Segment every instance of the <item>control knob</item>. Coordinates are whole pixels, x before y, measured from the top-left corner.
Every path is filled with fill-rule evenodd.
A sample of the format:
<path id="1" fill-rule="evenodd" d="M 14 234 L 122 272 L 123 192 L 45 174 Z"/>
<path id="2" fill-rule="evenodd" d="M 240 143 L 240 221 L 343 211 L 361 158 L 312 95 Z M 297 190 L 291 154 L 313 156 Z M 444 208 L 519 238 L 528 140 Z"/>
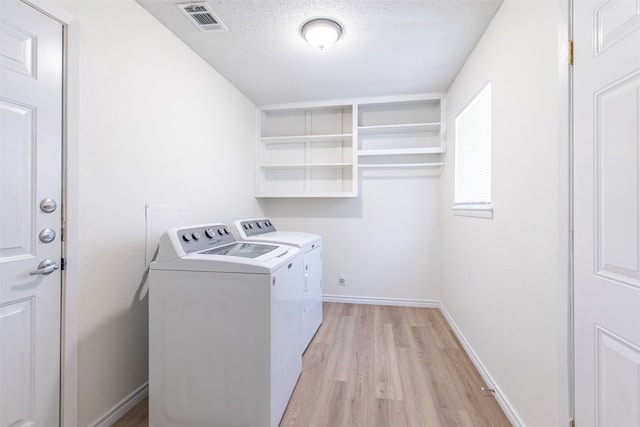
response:
<path id="1" fill-rule="evenodd" d="M 206 229 L 205 233 L 208 238 L 213 238 L 215 235 L 215 230 L 211 229 L 213 228 L 209 228 L 207 229 Z"/>
<path id="2" fill-rule="evenodd" d="M 190 235 L 187 233 L 186 233 L 182 236 L 184 241 L 187 242 L 191 241 L 191 235 Z"/>
<path id="3" fill-rule="evenodd" d="M 199 240 L 202 236 L 203 235 L 199 232 L 197 231 L 192 233 L 192 236 L 194 240 Z"/>

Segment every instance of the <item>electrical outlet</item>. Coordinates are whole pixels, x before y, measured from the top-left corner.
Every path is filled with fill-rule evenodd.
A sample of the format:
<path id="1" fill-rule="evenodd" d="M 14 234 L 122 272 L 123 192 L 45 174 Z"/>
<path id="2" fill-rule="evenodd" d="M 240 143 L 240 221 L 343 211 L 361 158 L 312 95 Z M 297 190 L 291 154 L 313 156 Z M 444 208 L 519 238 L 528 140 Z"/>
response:
<path id="1" fill-rule="evenodd" d="M 347 275 L 343 274 L 341 274 L 340 273 L 338 282 L 340 286 L 346 286 L 347 282 Z"/>

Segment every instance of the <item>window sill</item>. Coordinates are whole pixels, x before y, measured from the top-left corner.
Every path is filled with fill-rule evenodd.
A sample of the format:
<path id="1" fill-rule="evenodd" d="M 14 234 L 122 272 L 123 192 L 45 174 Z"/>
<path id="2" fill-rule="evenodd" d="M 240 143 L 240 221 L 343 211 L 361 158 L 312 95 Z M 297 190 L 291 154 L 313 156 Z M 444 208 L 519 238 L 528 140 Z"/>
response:
<path id="1" fill-rule="evenodd" d="M 453 210 L 453 215 L 488 219 L 493 219 L 493 206 L 481 206 L 483 207 L 475 206 L 455 206 L 451 209 Z"/>

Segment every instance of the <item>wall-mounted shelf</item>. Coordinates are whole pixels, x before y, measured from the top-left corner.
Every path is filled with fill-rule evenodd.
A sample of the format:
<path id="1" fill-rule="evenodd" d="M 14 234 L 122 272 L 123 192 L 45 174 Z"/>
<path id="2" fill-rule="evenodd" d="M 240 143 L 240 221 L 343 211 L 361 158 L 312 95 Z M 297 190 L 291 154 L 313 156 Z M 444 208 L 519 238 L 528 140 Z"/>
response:
<path id="1" fill-rule="evenodd" d="M 330 191 L 326 192 L 318 191 L 306 191 L 302 192 L 295 190 L 288 193 L 284 191 L 280 191 L 276 193 L 271 193 L 263 195 L 257 197 L 266 198 L 347 198 L 356 197 L 359 195 L 357 193 L 349 192 L 338 192 Z"/>
<path id="2" fill-rule="evenodd" d="M 319 163 L 317 164 L 266 164 L 260 165 L 261 168 L 268 169 L 288 169 L 311 168 L 341 168 L 350 167 L 353 165 L 350 163 Z"/>
<path id="3" fill-rule="evenodd" d="M 442 162 L 425 162 L 423 163 L 396 163 L 374 164 L 360 164 L 359 167 L 362 168 L 368 168 L 372 169 L 379 168 L 421 168 L 425 167 L 430 168 L 440 168 L 445 164 Z"/>
<path id="4" fill-rule="evenodd" d="M 258 109 L 258 133 L 256 164 L 256 197 L 357 197 L 358 168 L 391 168 L 442 167 L 440 155 L 446 151 L 444 124 L 444 96 L 440 94 L 427 95 L 360 99 L 343 102 L 329 102 L 313 104 L 295 104 L 264 106 Z"/>
<path id="5" fill-rule="evenodd" d="M 382 135 L 389 134 L 414 133 L 419 132 L 439 132 L 440 128 L 440 123 L 414 123 L 410 124 L 393 124 L 387 125 L 365 126 L 359 126 L 358 131 L 360 135 L 373 135 L 378 134 Z"/>
<path id="6" fill-rule="evenodd" d="M 393 149 L 383 149 L 375 150 L 371 149 L 367 150 L 358 150 L 357 155 L 361 157 L 370 156 L 402 155 L 423 154 L 440 154 L 446 151 L 441 147 L 429 147 L 431 148 Z"/>
<path id="7" fill-rule="evenodd" d="M 258 109 L 259 133 L 257 155 L 256 192 L 258 197 L 340 197 L 357 195 L 356 159 L 353 132 L 353 106 L 349 104 L 337 104 L 333 105 L 288 105 L 266 106 Z"/>
<path id="8" fill-rule="evenodd" d="M 443 128 L 444 108 L 444 95 L 433 95 L 420 97 L 400 97 L 358 104 L 357 109 L 358 155 L 363 156 L 370 152 L 374 155 L 441 153 L 446 151 Z"/>
<path id="9" fill-rule="evenodd" d="M 338 134 L 316 135 L 283 136 L 275 137 L 263 137 L 259 139 L 265 144 L 289 143 L 306 142 L 315 142 L 332 141 L 345 139 L 349 139 L 353 136 L 350 132 L 349 134 Z"/>

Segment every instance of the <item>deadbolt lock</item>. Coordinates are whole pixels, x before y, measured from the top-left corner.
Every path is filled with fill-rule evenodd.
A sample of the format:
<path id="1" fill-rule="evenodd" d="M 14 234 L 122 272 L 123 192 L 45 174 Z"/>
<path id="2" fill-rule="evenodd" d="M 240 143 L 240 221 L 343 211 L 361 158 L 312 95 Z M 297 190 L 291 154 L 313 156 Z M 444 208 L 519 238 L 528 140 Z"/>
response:
<path id="1" fill-rule="evenodd" d="M 48 198 L 41 200 L 40 207 L 41 211 L 47 213 L 51 213 L 55 211 L 57 207 L 57 206 L 56 202 L 52 199 Z"/>

